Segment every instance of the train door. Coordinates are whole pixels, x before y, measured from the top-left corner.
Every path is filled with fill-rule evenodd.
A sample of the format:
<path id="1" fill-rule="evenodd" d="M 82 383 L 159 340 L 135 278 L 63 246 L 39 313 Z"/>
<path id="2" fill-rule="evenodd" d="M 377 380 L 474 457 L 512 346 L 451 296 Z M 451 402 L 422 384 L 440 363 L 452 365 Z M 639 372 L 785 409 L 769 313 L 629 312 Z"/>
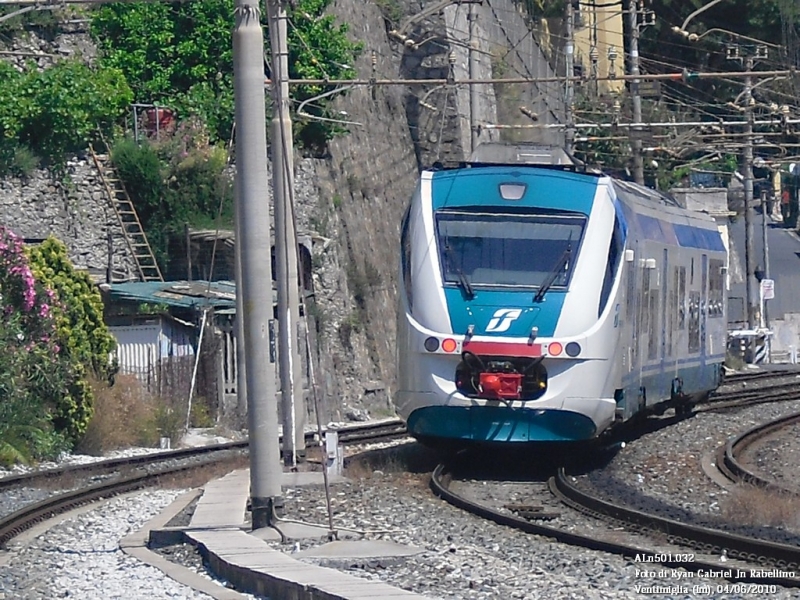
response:
<path id="1" fill-rule="evenodd" d="M 701 287 L 700 312 L 700 352 L 701 360 L 704 361 L 707 354 L 707 329 L 708 295 L 708 255 L 702 254 Z"/>
<path id="2" fill-rule="evenodd" d="M 632 371 L 638 367 L 639 325 L 639 305 L 636 301 L 637 295 L 636 291 L 637 281 L 637 273 L 639 270 L 635 261 L 627 263 L 627 276 L 625 318 L 630 328 L 628 354 L 628 372 Z"/>

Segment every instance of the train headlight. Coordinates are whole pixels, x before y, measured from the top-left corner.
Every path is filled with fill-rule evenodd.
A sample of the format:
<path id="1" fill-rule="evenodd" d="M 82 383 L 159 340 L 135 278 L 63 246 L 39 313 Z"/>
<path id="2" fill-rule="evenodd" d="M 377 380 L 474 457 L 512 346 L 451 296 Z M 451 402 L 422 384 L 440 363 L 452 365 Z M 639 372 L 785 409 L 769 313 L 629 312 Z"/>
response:
<path id="1" fill-rule="evenodd" d="M 436 352 L 439 347 L 439 340 L 435 337 L 427 337 L 424 342 L 424 348 L 429 352 Z"/>
<path id="2" fill-rule="evenodd" d="M 551 342 L 548 346 L 548 354 L 552 356 L 558 356 L 563 352 L 563 347 L 561 343 L 557 342 Z"/>
<path id="3" fill-rule="evenodd" d="M 573 357 L 577 357 L 581 351 L 581 347 L 579 343 L 575 342 L 571 342 L 566 345 L 565 350 L 568 356 Z"/>
<path id="4" fill-rule="evenodd" d="M 505 200 L 509 200 L 516 201 L 522 199 L 526 192 L 527 184 L 521 183 L 501 183 L 499 186 L 500 195 Z"/>

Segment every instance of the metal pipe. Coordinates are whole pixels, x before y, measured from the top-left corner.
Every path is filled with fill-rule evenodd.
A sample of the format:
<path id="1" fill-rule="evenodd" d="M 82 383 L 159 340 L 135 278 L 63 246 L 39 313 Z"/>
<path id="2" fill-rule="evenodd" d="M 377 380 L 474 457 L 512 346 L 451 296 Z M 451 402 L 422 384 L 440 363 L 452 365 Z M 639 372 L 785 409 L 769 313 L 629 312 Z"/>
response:
<path id="1" fill-rule="evenodd" d="M 573 0 L 567 0 L 566 5 L 566 36 L 565 61 L 565 119 L 566 123 L 565 144 L 565 151 L 571 156 L 574 152 L 575 133 L 574 112 L 574 83 L 572 77 L 574 77 L 574 9 Z"/>
<path id="2" fill-rule="evenodd" d="M 278 351 L 283 431 L 283 443 L 282 452 L 284 464 L 293 466 L 305 457 L 305 450 L 303 430 L 305 413 L 302 386 L 302 372 L 297 335 L 299 322 L 299 307 L 297 245 L 291 202 L 293 194 L 293 138 L 288 80 L 289 70 L 287 24 L 286 11 L 279 0 L 267 0 L 267 8 L 270 27 L 273 77 L 273 112 L 271 123 L 273 198 L 275 221 L 275 244 L 278 296 L 278 314 L 279 328 Z"/>
<path id="3" fill-rule="evenodd" d="M 634 77 L 631 84 L 631 88 L 633 107 L 633 117 L 634 125 L 631 132 L 631 147 L 633 158 L 633 173 L 635 182 L 644 185 L 643 159 L 642 152 L 642 140 L 640 136 L 642 117 L 642 107 L 640 91 L 640 61 L 638 45 L 639 37 L 638 8 L 636 0 L 630 0 L 629 9 L 629 22 L 631 30 L 630 55 L 631 73 Z"/>

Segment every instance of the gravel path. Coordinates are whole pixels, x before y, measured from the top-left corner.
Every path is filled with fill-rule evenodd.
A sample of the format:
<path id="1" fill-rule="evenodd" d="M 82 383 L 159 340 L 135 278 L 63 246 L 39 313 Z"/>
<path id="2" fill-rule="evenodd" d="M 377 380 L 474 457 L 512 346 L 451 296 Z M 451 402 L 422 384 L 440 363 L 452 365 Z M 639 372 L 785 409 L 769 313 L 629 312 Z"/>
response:
<path id="1" fill-rule="evenodd" d="M 196 592 L 166 577 L 160 571 L 124 554 L 117 546 L 121 538 L 139 529 L 177 497 L 182 491 L 169 490 L 165 491 L 151 491 L 112 500 L 93 510 L 62 522 L 25 545 L 11 543 L 8 563 L 0 567 L 0 598 L 7 600 L 41 600 L 64 597 L 92 600 L 120 599 L 129 600 L 211 600 L 210 596 Z"/>

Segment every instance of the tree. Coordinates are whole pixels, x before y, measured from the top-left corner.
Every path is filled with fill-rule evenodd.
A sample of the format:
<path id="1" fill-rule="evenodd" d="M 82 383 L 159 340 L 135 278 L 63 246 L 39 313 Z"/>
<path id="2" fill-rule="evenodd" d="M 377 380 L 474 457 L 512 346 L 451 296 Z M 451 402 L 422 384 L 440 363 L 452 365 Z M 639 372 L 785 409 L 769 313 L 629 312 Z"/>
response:
<path id="1" fill-rule="evenodd" d="M 177 109 L 181 116 L 199 115 L 217 139 L 227 140 L 230 136 L 234 111 L 233 100 L 233 63 L 231 33 L 233 26 L 233 0 L 207 0 L 203 2 L 165 4 L 161 3 L 117 3 L 105 5 L 93 13 L 92 32 L 101 50 L 101 64 L 121 70 L 131 85 L 137 101 L 143 103 L 157 103 Z M 291 26 L 289 34 L 290 76 L 306 78 L 350 78 L 356 75 L 352 65 L 363 46 L 348 40 L 346 24 L 337 25 L 334 17 L 323 14 L 331 0 L 299 0 L 289 12 Z M 310 148 L 319 147 L 340 130 L 329 123 L 310 121 L 299 123 L 295 130 L 301 143 Z M 325 86 L 303 86 L 294 90 L 295 100 L 302 101 L 320 94 Z M 328 114 L 324 103 L 310 105 L 309 113 L 321 116 Z"/>
<path id="2" fill-rule="evenodd" d="M 133 96 L 121 72 L 113 68 L 93 70 L 78 60 L 64 60 L 42 71 L 33 67 L 24 72 L 19 72 L 6 63 L 0 62 L 0 80 L 4 81 L 0 88 L 0 157 L 7 166 L 12 151 L 21 145 L 27 146 L 43 157 L 56 164 L 60 163 L 67 153 L 85 149 L 87 141 L 97 139 L 99 131 L 110 135 L 112 125 L 124 114 Z M 5 170 L 0 163 L 0 172 Z"/>

